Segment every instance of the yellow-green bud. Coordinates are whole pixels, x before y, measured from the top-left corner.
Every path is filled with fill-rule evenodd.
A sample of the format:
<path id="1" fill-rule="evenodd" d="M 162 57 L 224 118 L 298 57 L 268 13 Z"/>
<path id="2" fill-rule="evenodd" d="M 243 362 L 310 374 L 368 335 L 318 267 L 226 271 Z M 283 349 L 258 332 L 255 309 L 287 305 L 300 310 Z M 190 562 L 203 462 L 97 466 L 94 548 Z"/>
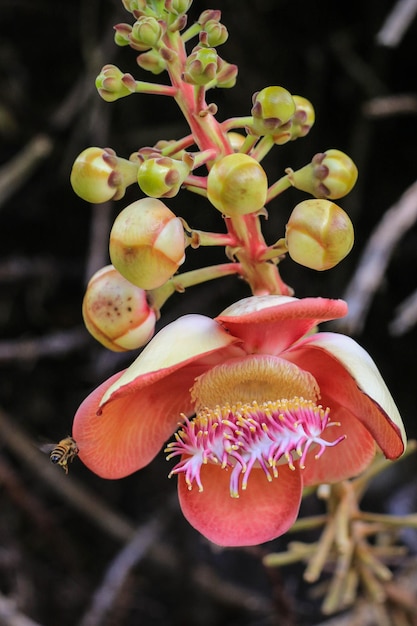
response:
<path id="1" fill-rule="evenodd" d="M 147 290 L 154 289 L 162 285 L 174 274 L 185 259 L 185 235 L 181 220 L 160 200 L 152 198 L 144 198 L 134 202 L 124 209 L 117 217 L 113 225 L 110 235 L 110 256 L 112 264 L 125 278 L 135 285 Z"/>
<path id="2" fill-rule="evenodd" d="M 138 55 L 136 60 L 139 66 L 143 69 L 157 75 L 161 73 L 165 70 L 167 65 L 165 61 L 157 50 L 151 50 Z"/>
<path id="3" fill-rule="evenodd" d="M 93 203 L 100 203 L 112 200 L 117 200 L 123 197 L 127 186 L 135 182 L 137 177 L 138 165 L 128 160 L 117 157 L 114 151 L 109 148 L 90 147 L 80 153 L 73 165 L 70 177 L 70 181 L 75 193 L 88 202 Z"/>
<path id="4" fill-rule="evenodd" d="M 157 46 L 164 33 L 164 29 L 161 22 L 154 17 L 142 16 L 133 24 L 130 40 L 133 47 L 139 46 L 140 47 L 135 49 L 145 50 Z"/>
<path id="5" fill-rule="evenodd" d="M 192 0 L 165 0 L 165 9 L 170 13 L 177 15 L 181 15 L 186 13 L 192 4 Z"/>
<path id="6" fill-rule="evenodd" d="M 207 9 L 201 13 L 198 19 L 198 23 L 204 27 L 206 23 L 210 21 L 219 22 L 221 18 L 221 11 L 216 9 Z"/>
<path id="7" fill-rule="evenodd" d="M 153 336 L 158 315 L 150 305 L 146 291 L 135 286 L 123 277 L 111 264 L 95 273 L 89 281 L 83 301 L 82 312 L 85 325 L 87 329 L 94 338 L 107 348 L 114 351 L 125 351 L 139 348 L 147 343 Z"/>
<path id="8" fill-rule="evenodd" d="M 306 136 L 315 122 L 315 112 L 312 103 L 307 99 L 301 96 L 293 95 L 292 97 L 295 103 L 296 109 L 292 119 L 291 134 L 291 140 Z"/>
<path id="9" fill-rule="evenodd" d="M 232 148 L 234 152 L 239 152 L 239 151 L 243 144 L 245 140 L 245 137 L 240 133 L 234 131 L 231 131 L 227 132 L 227 137 Z"/>
<path id="10" fill-rule="evenodd" d="M 232 88 L 236 84 L 236 80 L 238 72 L 238 67 L 234 64 L 230 64 L 220 57 L 218 57 L 218 68 L 216 76 L 216 87 L 221 88 Z"/>
<path id="11" fill-rule="evenodd" d="M 263 208 L 266 200 L 268 185 L 266 173 L 260 164 L 253 158 L 245 154 L 237 153 L 225 156 L 214 164 L 209 173 L 207 180 L 207 195 L 212 205 L 225 215 L 230 217 L 257 212 Z"/>
<path id="12" fill-rule="evenodd" d="M 280 128 L 291 121 L 296 109 L 296 106 L 290 93 L 285 88 L 278 86 L 269 86 L 254 94 L 253 99 L 253 106 L 251 112 L 253 119 L 253 124 L 250 130 L 255 134 L 260 136 L 267 135 L 277 135 Z"/>
<path id="13" fill-rule="evenodd" d="M 213 48 L 204 48 L 200 46 L 196 46 L 186 60 L 185 69 L 183 77 L 185 82 L 196 85 L 205 85 L 213 81 L 216 77 L 218 66 L 218 56 L 216 50 Z"/>
<path id="14" fill-rule="evenodd" d="M 138 170 L 138 183 L 143 192 L 147 195 L 154 198 L 167 197 L 174 197 L 179 191 L 185 179 L 190 172 L 191 168 L 183 161 L 173 159 L 169 157 L 159 157 L 146 159 Z"/>
<path id="15" fill-rule="evenodd" d="M 294 208 L 286 227 L 286 244 L 290 257 L 298 263 L 306 267 L 320 271 L 332 268 L 345 258 L 352 248 L 354 240 L 354 234 L 352 222 L 344 210 L 332 202 L 322 199 L 309 199 L 300 203 Z"/>
<path id="16" fill-rule="evenodd" d="M 201 31 L 199 37 L 200 44 L 205 46 L 212 47 L 216 47 L 226 42 L 228 38 L 228 32 L 226 27 L 217 20 L 211 19 L 206 22 L 204 26 L 204 30 Z"/>
<path id="17" fill-rule="evenodd" d="M 109 64 L 103 67 L 95 82 L 96 87 L 100 96 L 107 102 L 111 102 L 127 96 L 136 91 L 136 82 L 131 74 L 122 73 L 120 69 L 113 65 Z"/>
<path id="18" fill-rule="evenodd" d="M 114 38 L 116 45 L 123 47 L 129 45 L 130 45 L 130 37 L 132 30 L 132 25 L 125 23 L 121 23 L 114 26 L 115 34 Z"/>
<path id="19" fill-rule="evenodd" d="M 341 151 L 335 149 L 331 149 L 323 153 L 319 153 L 314 156 L 311 163 L 295 172 L 290 169 L 286 170 L 291 184 L 298 189 L 311 193 L 316 198 L 338 199 L 348 194 L 356 183 L 358 172 L 356 166 L 350 157 Z"/>

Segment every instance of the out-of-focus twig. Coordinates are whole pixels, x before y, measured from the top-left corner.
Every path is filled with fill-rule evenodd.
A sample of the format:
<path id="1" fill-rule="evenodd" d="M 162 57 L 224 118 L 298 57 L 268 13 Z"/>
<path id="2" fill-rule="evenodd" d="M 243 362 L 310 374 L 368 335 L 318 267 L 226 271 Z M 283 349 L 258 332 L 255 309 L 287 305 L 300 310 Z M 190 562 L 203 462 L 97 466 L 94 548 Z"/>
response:
<path id="1" fill-rule="evenodd" d="M 96 591 L 93 596 L 91 604 L 87 611 L 81 620 L 78 626 L 103 626 L 107 623 L 107 619 L 128 576 L 131 571 L 143 558 L 160 535 L 164 527 L 162 519 L 162 515 L 157 515 L 145 524 L 139 527 L 130 540 L 124 546 L 110 564 L 105 573 L 102 583 Z"/>
<path id="2" fill-rule="evenodd" d="M 16 361 L 31 362 L 43 357 L 56 357 L 63 354 L 68 354 L 84 347 L 88 340 L 89 336 L 84 327 L 77 327 L 69 330 L 55 332 L 38 338 L 9 340 L 0 341 L 0 364 L 5 362 Z"/>
<path id="3" fill-rule="evenodd" d="M 39 623 L 34 621 L 23 614 L 19 611 L 14 600 L 9 599 L 1 594 L 0 595 L 0 626 L 41 626 Z"/>
<path id="4" fill-rule="evenodd" d="M 414 223 L 417 219 L 417 181 L 405 191 L 396 204 L 387 211 L 371 235 L 360 259 L 359 264 L 350 282 L 344 295 L 349 307 L 348 315 L 335 323 L 336 327 L 352 334 L 360 332 L 365 323 L 367 313 L 375 293 L 383 280 L 384 274 L 396 245 L 401 238 Z"/>
<path id="5" fill-rule="evenodd" d="M 362 107 L 362 111 L 364 115 L 370 118 L 383 118 L 400 115 L 401 114 L 417 114 L 417 94 L 402 94 L 398 94 L 376 97 L 373 98 L 364 103 Z"/>
<path id="6" fill-rule="evenodd" d="M 417 13 L 417 0 L 398 0 L 386 19 L 382 27 L 379 31 L 376 36 L 377 43 L 383 46 L 394 48 L 400 43 L 406 31 L 409 27 L 414 18 Z"/>
<path id="7" fill-rule="evenodd" d="M 23 431 L 19 427 L 5 412 L 0 410 L 0 439 L 3 445 L 7 446 L 14 453 L 52 489 L 64 499 L 71 502 L 72 506 L 80 511 L 92 520 L 96 526 L 101 528 L 108 534 L 116 539 L 124 541 L 129 540 L 135 531 L 134 526 L 120 515 L 116 513 L 91 492 L 68 477 L 56 467 L 50 464 L 47 456 L 38 450 Z"/>
<path id="8" fill-rule="evenodd" d="M 399 336 L 404 334 L 413 326 L 417 323 L 417 291 L 416 291 L 400 304 L 395 311 L 395 316 L 389 327 L 390 333 L 395 336 Z"/>
<path id="9" fill-rule="evenodd" d="M 0 207 L 22 186 L 37 167 L 42 162 L 50 155 L 53 147 L 53 143 L 51 139 L 44 134 L 38 134 L 29 141 L 14 158 L 5 164 L 0 169 Z"/>

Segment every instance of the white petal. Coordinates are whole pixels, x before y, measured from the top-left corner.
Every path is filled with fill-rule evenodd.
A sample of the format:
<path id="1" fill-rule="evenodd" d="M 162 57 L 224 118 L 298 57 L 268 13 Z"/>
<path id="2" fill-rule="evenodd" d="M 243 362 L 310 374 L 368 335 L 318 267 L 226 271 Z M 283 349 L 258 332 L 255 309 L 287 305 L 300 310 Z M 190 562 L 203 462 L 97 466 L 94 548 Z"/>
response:
<path id="1" fill-rule="evenodd" d="M 116 382 L 115 384 L 108 388 L 101 401 L 100 405 L 105 404 L 117 389 L 128 384 L 142 375 L 172 366 L 204 353 L 211 352 L 237 342 L 237 339 L 227 332 L 216 322 L 210 318 L 202 315 L 190 314 L 181 317 L 169 324 L 157 333 L 136 359 Z"/>
<path id="2" fill-rule="evenodd" d="M 242 299 L 239 301 L 234 303 L 225 309 L 219 316 L 238 316 L 243 315 L 264 309 L 264 308 L 275 307 L 290 302 L 298 300 L 298 298 L 288 296 L 276 295 L 267 295 L 263 296 L 253 296 Z"/>
<path id="3" fill-rule="evenodd" d="M 374 361 L 365 349 L 364 349 L 351 338 L 342 334 L 327 332 L 322 332 L 308 338 L 305 343 L 319 347 L 335 357 L 345 368 L 354 379 L 360 389 L 380 406 L 399 430 L 405 447 L 407 439 L 402 420 L 397 407 Z"/>

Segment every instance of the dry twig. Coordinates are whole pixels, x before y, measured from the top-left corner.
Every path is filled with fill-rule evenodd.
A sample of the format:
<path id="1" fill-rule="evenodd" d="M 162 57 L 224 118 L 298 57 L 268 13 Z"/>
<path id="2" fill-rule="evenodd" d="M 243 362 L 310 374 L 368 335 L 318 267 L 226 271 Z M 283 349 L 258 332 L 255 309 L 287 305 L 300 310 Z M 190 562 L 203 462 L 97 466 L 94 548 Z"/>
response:
<path id="1" fill-rule="evenodd" d="M 19 611 L 14 600 L 9 599 L 1 594 L 0 595 L 0 626 L 40 626 L 40 624 L 30 619 L 23 614 Z"/>
<path id="2" fill-rule="evenodd" d="M 91 604 L 81 621 L 79 626 L 102 626 L 107 623 L 107 619 L 124 584 L 131 571 L 146 555 L 150 548 L 156 541 L 163 529 L 162 515 L 158 515 L 152 517 L 147 523 L 139 527 L 132 536 L 131 540 L 126 543 L 110 564 L 105 573 L 102 583 L 96 591 L 93 596 Z"/>
<path id="3" fill-rule="evenodd" d="M 397 244 L 402 237 L 414 223 L 417 219 L 417 181 L 405 191 L 396 204 L 387 211 L 371 235 L 363 252 L 356 271 L 351 280 L 344 295 L 349 307 L 349 313 L 343 320 L 339 321 L 334 325 L 352 334 L 360 332 L 365 324 L 366 316 L 371 304 L 373 296 L 381 284 L 392 254 Z"/>
<path id="4" fill-rule="evenodd" d="M 376 37 L 378 43 L 384 46 L 393 48 L 399 45 L 406 31 L 409 27 L 414 18 L 417 13 L 417 0 L 398 0 L 382 26 Z"/>

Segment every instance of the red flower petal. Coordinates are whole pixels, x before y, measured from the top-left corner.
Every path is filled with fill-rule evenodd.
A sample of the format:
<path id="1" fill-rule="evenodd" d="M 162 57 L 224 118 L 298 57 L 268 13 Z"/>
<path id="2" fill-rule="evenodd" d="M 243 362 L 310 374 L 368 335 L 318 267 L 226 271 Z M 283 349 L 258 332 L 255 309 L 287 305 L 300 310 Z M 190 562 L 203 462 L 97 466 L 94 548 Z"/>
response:
<path id="1" fill-rule="evenodd" d="M 189 390 L 195 378 L 213 366 L 214 354 L 187 364 L 177 365 L 164 372 L 164 377 L 156 381 L 152 373 L 137 380 L 127 394 L 127 389 L 109 401 L 100 409 L 99 405 L 104 393 L 124 372 L 120 372 L 111 377 L 91 393 L 80 406 L 74 418 L 73 435 L 79 447 L 79 457 L 89 469 L 104 478 L 114 479 L 124 477 L 146 466 L 158 453 L 166 440 L 173 434 L 181 420 L 181 412 L 191 416 L 193 412 Z"/>
<path id="2" fill-rule="evenodd" d="M 343 408 L 338 409 L 332 406 L 330 417 L 330 421 L 338 421 L 342 425 L 330 427 L 323 434 L 324 439 L 332 441 L 342 434 L 346 434 L 346 439 L 342 441 L 333 447 L 327 447 L 320 458 L 315 459 L 314 455 L 317 448 L 307 455 L 306 466 L 302 473 L 304 485 L 317 485 L 323 483 L 331 483 L 341 481 L 356 475 L 368 467 L 375 455 L 376 447 L 374 438 L 356 418 L 350 412 Z"/>
<path id="3" fill-rule="evenodd" d="M 214 319 L 227 329 L 232 335 L 241 339 L 248 354 L 253 352 L 276 355 L 285 350 L 314 328 L 318 323 L 342 317 L 347 314 L 347 306 L 344 301 L 321 298 L 309 298 L 299 299 L 280 296 L 256 296 L 240 301 L 227 309 Z"/>
<path id="4" fill-rule="evenodd" d="M 399 457 L 404 451 L 403 435 L 398 423 L 391 418 L 380 404 L 359 387 L 359 382 L 334 355 L 330 354 L 320 343 L 321 337 L 329 343 L 332 333 L 320 333 L 307 339 L 285 353 L 282 357 L 291 361 L 313 374 L 320 388 L 322 405 L 346 407 L 351 414 L 368 430 L 382 450 L 387 458 L 394 459 Z M 345 344 L 350 344 L 358 350 L 358 354 L 366 355 L 366 360 L 361 364 L 362 368 L 368 368 L 371 376 L 378 376 L 377 383 L 383 391 L 381 398 L 385 397 L 387 403 L 396 413 L 396 421 L 398 412 L 387 389 L 375 365 L 369 356 L 358 344 L 348 337 L 341 336 Z M 359 367 L 359 359 L 355 362 L 352 357 L 352 372 L 356 363 Z"/>
<path id="5" fill-rule="evenodd" d="M 252 469 L 246 491 L 240 491 L 240 498 L 230 498 L 230 473 L 210 463 L 201 467 L 201 478 L 204 489 L 201 493 L 195 488 L 189 490 L 182 474 L 178 478 L 178 489 L 180 504 L 184 515 L 191 525 L 211 541 L 221 546 L 242 546 L 257 545 L 271 540 L 285 533 L 294 523 L 298 515 L 302 491 L 302 479 L 299 471 L 291 471 L 287 465 L 279 466 L 279 477 L 268 482 L 262 469 Z"/>

